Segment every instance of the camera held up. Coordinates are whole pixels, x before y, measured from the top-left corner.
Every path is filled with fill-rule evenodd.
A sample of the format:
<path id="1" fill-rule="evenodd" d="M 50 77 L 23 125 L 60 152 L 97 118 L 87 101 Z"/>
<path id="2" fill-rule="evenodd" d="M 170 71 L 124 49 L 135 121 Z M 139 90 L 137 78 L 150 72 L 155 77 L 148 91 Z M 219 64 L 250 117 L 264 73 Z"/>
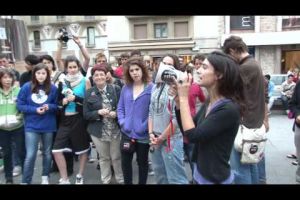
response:
<path id="1" fill-rule="evenodd" d="M 187 74 L 174 68 L 173 66 L 169 65 L 165 65 L 165 64 L 161 62 L 157 74 L 155 82 L 157 83 L 164 82 L 168 84 L 172 84 L 174 80 L 173 78 L 174 76 L 175 80 L 180 81 L 180 80 L 182 81 L 187 75 Z"/>
<path id="2" fill-rule="evenodd" d="M 73 38 L 71 33 L 70 35 L 65 27 L 62 28 L 60 28 L 59 31 L 60 35 L 58 39 L 59 40 L 60 40 L 65 43 L 67 43 L 69 39 L 72 39 Z"/>

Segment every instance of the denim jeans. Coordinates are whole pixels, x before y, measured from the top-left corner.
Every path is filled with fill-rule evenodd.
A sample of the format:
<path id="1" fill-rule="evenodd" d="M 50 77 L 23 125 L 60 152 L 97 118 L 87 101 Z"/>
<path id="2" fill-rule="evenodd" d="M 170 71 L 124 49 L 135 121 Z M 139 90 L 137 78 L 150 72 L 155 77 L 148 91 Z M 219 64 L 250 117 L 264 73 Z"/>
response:
<path id="1" fill-rule="evenodd" d="M 23 127 L 19 128 L 19 129 L 11 131 L 0 130 L 0 146 L 2 147 L 4 156 L 4 166 L 5 176 L 6 180 L 12 181 L 13 175 L 13 153 L 12 155 L 13 147 L 13 142 L 15 143 L 16 153 L 17 153 L 19 158 L 20 158 L 21 167 L 24 161 L 25 155 L 24 129 Z"/>
<path id="2" fill-rule="evenodd" d="M 264 154 L 261 161 L 257 164 L 258 170 L 259 185 L 260 184 L 266 184 L 266 175 L 265 160 L 265 154 Z"/>
<path id="3" fill-rule="evenodd" d="M 243 164 L 240 162 L 241 158 L 241 153 L 239 152 L 233 147 L 231 154 L 230 160 L 230 164 L 232 169 L 234 172 L 235 180 L 234 178 L 234 183 L 237 184 L 258 184 L 259 182 L 258 173 L 258 169 L 257 164 Z"/>
<path id="4" fill-rule="evenodd" d="M 53 139 L 53 133 L 30 132 L 26 132 L 25 135 L 26 157 L 25 159 L 23 172 L 22 183 L 25 183 L 30 184 L 32 180 L 36 158 L 37 153 L 38 149 L 38 144 L 41 137 L 42 140 L 42 148 L 43 163 L 42 176 L 48 176 L 50 171 L 52 157 L 51 156 L 51 150 Z"/>
<path id="5" fill-rule="evenodd" d="M 180 134 L 174 135 L 171 139 L 171 151 L 167 152 L 166 151 L 166 147 L 168 147 L 164 144 L 161 145 L 152 152 L 151 155 L 152 163 L 156 181 L 157 184 L 189 184 L 185 170 L 184 164 L 183 139 L 181 133 Z"/>
<path id="6" fill-rule="evenodd" d="M 288 110 L 288 103 L 290 100 L 291 99 L 284 95 L 281 95 L 282 105 L 283 103 L 284 110 Z"/>

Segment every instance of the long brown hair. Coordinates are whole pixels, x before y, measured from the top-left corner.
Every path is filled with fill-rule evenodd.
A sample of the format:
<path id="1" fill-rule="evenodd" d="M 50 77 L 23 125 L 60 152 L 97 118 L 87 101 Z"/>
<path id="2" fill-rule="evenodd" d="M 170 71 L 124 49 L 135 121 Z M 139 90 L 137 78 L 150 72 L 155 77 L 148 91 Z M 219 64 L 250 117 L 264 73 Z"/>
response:
<path id="1" fill-rule="evenodd" d="M 39 83 L 37 79 L 35 74 L 38 70 L 45 69 L 47 73 L 47 75 L 46 79 L 43 84 L 44 89 L 46 94 L 48 95 L 50 93 L 51 87 L 51 81 L 50 72 L 47 66 L 42 63 L 38 63 L 40 64 L 35 65 L 33 69 L 32 75 L 31 88 L 31 92 L 34 93 L 38 93 L 39 85 Z"/>
<path id="2" fill-rule="evenodd" d="M 144 83 L 148 83 L 150 80 L 150 78 L 148 70 L 144 64 L 144 63 L 142 59 L 143 58 L 133 57 L 129 59 L 123 67 L 124 76 L 124 80 L 126 84 L 133 84 L 134 80 L 132 78 L 129 73 L 129 69 L 131 65 L 136 65 L 140 67 L 142 71 L 142 82 Z"/>
<path id="3" fill-rule="evenodd" d="M 217 74 L 222 75 L 218 82 L 217 88 L 219 93 L 220 94 L 225 97 L 233 100 L 237 103 L 239 104 L 241 113 L 243 116 L 244 111 L 246 110 L 244 92 L 244 87 L 243 83 L 239 69 L 239 65 L 229 56 L 223 53 L 218 51 L 214 51 L 207 56 L 207 60 L 210 62 L 214 69 L 216 73 Z"/>

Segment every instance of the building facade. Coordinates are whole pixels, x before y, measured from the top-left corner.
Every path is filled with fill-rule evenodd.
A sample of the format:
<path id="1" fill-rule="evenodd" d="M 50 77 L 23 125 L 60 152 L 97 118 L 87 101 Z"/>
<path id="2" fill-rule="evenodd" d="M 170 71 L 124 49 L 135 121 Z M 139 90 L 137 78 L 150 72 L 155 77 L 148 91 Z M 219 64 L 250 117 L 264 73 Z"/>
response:
<path id="1" fill-rule="evenodd" d="M 27 27 L 28 32 L 29 48 L 31 54 L 39 55 L 48 54 L 55 57 L 57 49 L 57 39 L 59 31 L 61 28 L 65 27 L 68 32 L 79 37 L 82 43 L 87 49 L 90 55 L 91 60 L 89 65 L 93 65 L 95 56 L 97 53 L 102 52 L 108 56 L 107 42 L 106 23 L 106 16 L 16 16 L 15 18 L 23 19 Z M 82 62 L 83 58 L 78 47 L 75 42 L 70 39 L 63 48 L 62 55 L 62 59 L 68 55 L 76 55 Z"/>
<path id="2" fill-rule="evenodd" d="M 173 53 L 183 58 L 185 63 L 189 62 L 196 53 L 206 54 L 221 48 L 224 41 L 228 36 L 233 35 L 241 36 L 249 47 L 249 51 L 261 64 L 264 73 L 285 73 L 291 68 L 300 68 L 300 16 L 14 16 L 14 18 L 24 20 L 28 30 L 29 46 L 30 53 L 37 55 L 48 54 L 55 57 L 57 46 L 57 35 L 60 28 L 65 27 L 72 34 L 78 35 L 90 54 L 92 66 L 96 53 L 103 52 L 107 57 L 114 58 L 119 58 L 121 54 L 135 49 L 139 49 L 143 55 L 150 55 L 154 62 L 159 60 L 165 53 Z M 77 46 L 73 41 L 69 41 L 63 51 L 63 58 L 68 55 L 74 54 L 82 61 L 82 56 Z"/>
<path id="3" fill-rule="evenodd" d="M 183 58 L 185 63 L 189 62 L 194 54 L 198 53 L 206 53 L 219 48 L 219 42 L 220 29 L 219 24 L 220 20 L 220 16 L 139 16 L 113 16 L 107 18 L 108 47 L 110 55 L 118 58 L 122 53 L 132 51 L 130 50 L 139 49 L 142 53 L 142 55 L 148 55 L 152 57 L 154 62 L 158 61 L 161 57 L 167 53 L 175 54 Z M 210 22 L 207 26 L 207 19 Z"/>
<path id="4" fill-rule="evenodd" d="M 300 32 L 300 16 L 225 16 L 224 18 L 225 30 L 221 37 L 221 45 L 227 37 L 232 34 L 241 36 L 257 59 L 261 65 L 264 73 L 276 74 L 279 73 L 286 73 L 289 69 L 300 68 L 300 40 L 299 36 Z"/>

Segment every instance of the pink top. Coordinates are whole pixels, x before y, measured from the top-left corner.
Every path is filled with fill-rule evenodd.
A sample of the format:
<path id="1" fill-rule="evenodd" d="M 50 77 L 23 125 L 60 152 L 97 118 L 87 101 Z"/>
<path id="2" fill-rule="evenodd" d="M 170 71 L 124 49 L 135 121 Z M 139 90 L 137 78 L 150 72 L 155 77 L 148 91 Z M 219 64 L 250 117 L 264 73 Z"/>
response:
<path id="1" fill-rule="evenodd" d="M 196 99 L 198 98 L 201 103 L 204 103 L 205 99 L 205 96 L 201 88 L 198 84 L 194 83 L 192 83 L 192 84 L 189 91 L 189 98 L 188 98 L 190 110 L 192 116 L 193 118 L 196 114 Z M 184 143 L 189 143 L 189 142 L 186 136 L 184 136 L 183 139 Z"/>
<path id="2" fill-rule="evenodd" d="M 121 79 L 123 79 L 123 67 L 121 64 L 116 70 L 115 68 L 114 75 Z"/>
<path id="3" fill-rule="evenodd" d="M 194 83 L 192 83 L 192 84 L 189 91 L 189 99 L 188 97 L 190 109 L 192 117 L 194 117 L 196 114 L 196 99 L 198 98 L 202 104 L 205 100 L 205 96 L 201 88 L 198 84 Z"/>

